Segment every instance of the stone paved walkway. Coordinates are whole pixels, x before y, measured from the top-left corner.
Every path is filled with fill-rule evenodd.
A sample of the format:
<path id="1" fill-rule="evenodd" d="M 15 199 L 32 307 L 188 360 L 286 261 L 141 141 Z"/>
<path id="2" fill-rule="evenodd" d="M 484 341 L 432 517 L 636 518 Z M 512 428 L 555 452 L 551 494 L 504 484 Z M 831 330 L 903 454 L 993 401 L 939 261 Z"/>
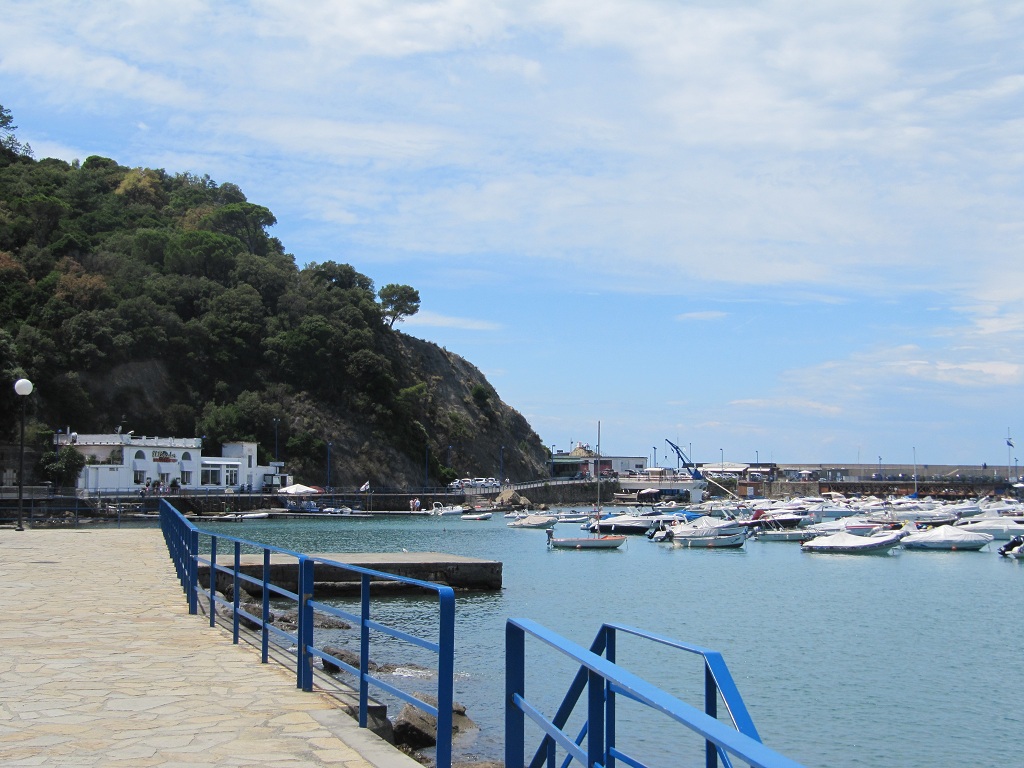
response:
<path id="1" fill-rule="evenodd" d="M 258 650 L 243 644 L 235 646 L 223 630 L 209 627 L 206 618 L 190 615 L 159 529 L 25 530 L 0 529 L 0 764 L 7 766 L 189 766 L 342 766 L 349 768 L 414 768 L 419 765 L 338 710 L 326 695 L 296 690 L 293 674 L 277 664 L 260 665 Z"/>

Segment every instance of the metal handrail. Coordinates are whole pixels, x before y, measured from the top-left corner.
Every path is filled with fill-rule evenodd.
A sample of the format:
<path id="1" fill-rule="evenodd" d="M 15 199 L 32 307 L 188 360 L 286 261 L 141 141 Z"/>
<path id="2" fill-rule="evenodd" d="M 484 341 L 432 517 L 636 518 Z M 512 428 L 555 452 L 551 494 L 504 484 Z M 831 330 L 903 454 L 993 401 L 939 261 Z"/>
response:
<path id="1" fill-rule="evenodd" d="M 199 529 L 176 510 L 165 498 L 160 503 L 160 520 L 168 551 L 188 600 L 189 614 L 198 614 L 200 596 L 207 602 L 211 627 L 216 625 L 218 605 L 230 609 L 233 643 L 239 643 L 240 622 L 243 617 L 258 626 L 261 634 L 261 662 L 268 662 L 270 634 L 294 643 L 296 648 L 296 686 L 305 691 L 313 690 L 313 658 L 329 660 L 358 679 L 359 725 L 367 728 L 371 686 L 391 694 L 436 718 L 437 722 L 436 768 L 450 768 L 452 752 L 452 710 L 454 667 L 454 590 L 448 586 L 387 573 Z M 437 707 L 369 674 L 371 630 L 436 653 L 438 657 Z M 392 581 L 434 592 L 438 599 L 437 641 L 425 639 L 371 619 L 370 580 Z M 314 616 L 317 612 L 352 621 L 360 625 L 359 668 L 337 659 L 314 643 Z M 358 615 L 313 599 L 317 565 L 339 568 L 360 575 L 360 611 Z M 297 632 L 293 634 L 274 626 L 270 619 L 270 595 L 296 602 L 298 610 Z M 296 559 L 298 566 L 298 578 L 294 592 L 271 581 L 271 553 Z M 242 546 L 260 550 L 263 555 L 262 577 L 258 578 L 242 573 L 240 565 Z M 239 597 L 243 583 L 258 585 L 262 595 L 260 616 L 253 615 L 242 608 Z M 229 602 L 216 595 L 218 574 L 227 574 L 231 580 L 233 596 Z M 218 562 L 218 544 L 222 540 L 234 545 L 230 566 Z M 209 565 L 209 588 L 204 590 L 198 580 L 199 563 Z M 208 537 L 210 545 L 209 557 L 200 554 L 200 537 Z"/>
<path id="2" fill-rule="evenodd" d="M 555 767 L 555 747 L 561 747 L 567 754 L 566 764 L 577 759 L 582 765 L 614 768 L 616 759 L 638 768 L 646 765 L 636 757 L 623 753 L 615 744 L 615 696 L 621 694 L 680 723 L 705 739 L 706 766 L 713 768 L 720 761 L 730 767 L 732 755 L 757 768 L 797 768 L 798 764 L 762 744 L 729 673 L 719 653 L 623 625 L 604 624 L 589 651 L 529 619 L 508 619 L 506 628 L 505 767 L 511 768 L 525 767 L 525 722 L 528 717 L 546 734 L 530 765 L 534 768 L 546 764 L 550 768 Z M 705 712 L 663 691 L 615 663 L 615 631 L 621 631 L 704 656 L 705 662 Z M 555 716 L 549 719 L 527 700 L 525 693 L 525 641 L 528 634 L 579 664 L 580 669 Z M 587 691 L 587 721 L 578 737 L 574 738 L 563 729 L 585 687 Z M 717 691 L 722 693 L 736 730 L 716 719 Z M 607 650 L 609 659 L 599 655 Z"/>

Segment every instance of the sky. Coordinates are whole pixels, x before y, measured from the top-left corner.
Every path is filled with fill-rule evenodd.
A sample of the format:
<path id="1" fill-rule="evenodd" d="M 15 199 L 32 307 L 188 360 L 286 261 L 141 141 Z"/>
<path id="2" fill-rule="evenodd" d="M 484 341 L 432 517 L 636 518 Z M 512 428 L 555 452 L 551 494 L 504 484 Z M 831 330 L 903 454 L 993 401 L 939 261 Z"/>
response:
<path id="1" fill-rule="evenodd" d="M 644 456 L 675 467 L 666 439 L 703 461 L 851 464 L 1019 464 L 1006 438 L 1024 443 L 1021 397 L 1024 369 L 1024 3 L 972 1 L 672 2 L 668 0 L 206 1 L 106 0 L 102 3 L 6 0 L 0 20 L 0 99 L 37 158 L 107 156 L 121 164 L 203 174 L 239 185 L 250 201 L 270 208 L 279 222 L 271 231 L 299 263 L 347 262 L 380 285 L 404 283 L 420 291 L 421 311 L 397 327 L 467 358 L 555 450 L 599 441 L 603 454 Z"/>

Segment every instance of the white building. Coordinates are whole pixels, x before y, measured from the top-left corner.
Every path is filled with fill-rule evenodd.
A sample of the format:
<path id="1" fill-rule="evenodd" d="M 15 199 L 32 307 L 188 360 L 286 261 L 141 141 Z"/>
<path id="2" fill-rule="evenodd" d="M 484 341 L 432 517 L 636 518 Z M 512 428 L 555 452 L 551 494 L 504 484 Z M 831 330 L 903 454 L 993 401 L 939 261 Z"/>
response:
<path id="1" fill-rule="evenodd" d="M 274 490 L 290 483 L 290 478 L 281 472 L 281 462 L 274 462 L 275 466 L 261 466 L 257 464 L 257 444 L 253 442 L 224 443 L 220 457 L 203 456 L 201 438 L 172 438 L 135 436 L 131 433 L 89 435 L 56 433 L 54 441 L 57 450 L 70 445 L 85 456 L 87 462 L 78 479 L 77 490 L 91 493 L 137 493 L 146 487 L 210 492 Z"/>

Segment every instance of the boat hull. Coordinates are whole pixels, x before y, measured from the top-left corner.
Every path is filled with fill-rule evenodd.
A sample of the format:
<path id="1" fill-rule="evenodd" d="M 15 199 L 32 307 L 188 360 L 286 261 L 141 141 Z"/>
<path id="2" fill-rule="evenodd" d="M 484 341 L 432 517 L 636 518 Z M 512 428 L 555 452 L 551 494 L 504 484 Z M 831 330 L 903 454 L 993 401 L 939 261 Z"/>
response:
<path id="1" fill-rule="evenodd" d="M 583 537 L 573 538 L 565 538 L 561 539 L 549 538 L 548 545 L 553 548 L 564 549 L 612 549 L 620 547 L 626 540 L 626 535 L 608 535 L 596 537 L 588 538 Z"/>
<path id="2" fill-rule="evenodd" d="M 711 536 L 692 536 L 674 537 L 672 541 L 675 546 L 686 548 L 731 549 L 743 547 L 746 537 L 744 532 Z"/>

